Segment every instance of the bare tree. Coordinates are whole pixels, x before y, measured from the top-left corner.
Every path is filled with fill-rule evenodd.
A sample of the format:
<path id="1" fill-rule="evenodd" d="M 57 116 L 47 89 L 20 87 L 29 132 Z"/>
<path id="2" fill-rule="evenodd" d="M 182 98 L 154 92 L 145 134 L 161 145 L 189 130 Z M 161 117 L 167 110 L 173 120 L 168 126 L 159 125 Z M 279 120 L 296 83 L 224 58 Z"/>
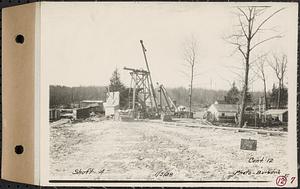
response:
<path id="1" fill-rule="evenodd" d="M 281 94 L 284 87 L 284 78 L 286 73 L 287 67 L 287 56 L 284 54 L 280 56 L 273 54 L 273 60 L 275 61 L 269 61 L 268 60 L 269 64 L 274 71 L 278 80 L 278 84 L 279 90 L 278 88 L 277 103 L 277 108 L 281 108 Z"/>
<path id="2" fill-rule="evenodd" d="M 258 57 L 256 62 L 255 67 L 253 70 L 259 79 L 261 79 L 263 83 L 264 93 L 264 110 L 267 110 L 268 105 L 267 98 L 267 94 L 266 77 L 265 70 L 266 64 L 265 66 L 266 60 L 266 55 L 263 55 Z"/>
<path id="3" fill-rule="evenodd" d="M 248 85 L 249 80 L 248 80 L 250 65 L 251 61 L 250 60 L 252 52 L 259 46 L 264 43 L 273 39 L 283 37 L 277 34 L 262 38 L 261 33 L 267 30 L 267 28 L 263 28 L 268 21 L 275 15 L 279 12 L 283 10 L 284 8 L 279 9 L 265 16 L 266 12 L 270 7 L 262 6 L 249 6 L 245 7 L 237 7 L 237 10 L 235 14 L 238 20 L 237 30 L 231 35 L 226 38 L 227 41 L 236 47 L 236 51 L 238 51 L 241 53 L 245 67 L 244 72 L 244 82 L 242 96 L 242 100 L 240 112 L 239 117 L 239 125 L 241 128 L 244 124 L 244 114 L 246 105 Z"/>
<path id="4" fill-rule="evenodd" d="M 191 118 L 192 112 L 192 104 L 193 90 L 193 86 L 194 78 L 199 75 L 195 73 L 198 62 L 198 58 L 199 44 L 197 40 L 194 36 L 192 36 L 184 42 L 184 62 L 185 60 L 184 66 L 186 66 L 187 70 L 187 72 L 185 72 L 185 75 L 188 75 L 190 79 L 189 102 L 189 115 Z"/>
<path id="5" fill-rule="evenodd" d="M 232 74 L 235 75 L 234 81 L 235 81 L 240 91 L 243 91 L 243 89 L 245 82 L 245 77 L 243 72 L 245 69 L 245 64 L 242 64 L 241 67 L 233 66 L 227 66 L 227 67 Z M 248 74 L 248 86 L 252 85 L 257 79 L 257 75 L 250 72 Z M 253 63 L 248 64 L 251 65 L 248 67 L 251 67 Z M 231 84 L 232 86 L 232 82 L 231 80 Z"/>

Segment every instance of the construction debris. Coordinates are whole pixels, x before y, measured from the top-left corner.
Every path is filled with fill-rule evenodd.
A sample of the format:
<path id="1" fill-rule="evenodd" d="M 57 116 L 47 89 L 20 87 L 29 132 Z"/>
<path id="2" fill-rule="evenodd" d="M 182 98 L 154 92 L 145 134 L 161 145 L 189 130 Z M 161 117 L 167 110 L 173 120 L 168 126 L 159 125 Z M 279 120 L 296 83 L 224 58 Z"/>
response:
<path id="1" fill-rule="evenodd" d="M 167 122 L 171 122 L 172 120 L 172 119 L 171 115 L 168 115 L 166 114 L 161 116 L 162 120 L 163 121 Z"/>

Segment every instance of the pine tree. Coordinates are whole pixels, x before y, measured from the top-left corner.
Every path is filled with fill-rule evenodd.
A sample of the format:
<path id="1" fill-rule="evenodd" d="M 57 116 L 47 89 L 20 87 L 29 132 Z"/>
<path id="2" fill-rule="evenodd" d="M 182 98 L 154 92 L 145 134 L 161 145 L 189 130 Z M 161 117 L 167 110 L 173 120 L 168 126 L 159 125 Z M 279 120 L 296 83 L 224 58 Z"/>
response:
<path id="1" fill-rule="evenodd" d="M 118 69 L 115 69 L 110 80 L 109 89 L 110 92 L 116 92 L 118 91 L 120 95 L 120 108 L 123 109 L 128 108 L 128 100 L 129 102 L 128 93 L 128 89 L 126 89 L 125 85 L 121 82 L 120 75 L 118 71 Z"/>
<path id="2" fill-rule="evenodd" d="M 235 85 L 235 82 L 233 82 L 232 87 L 227 93 L 225 97 L 225 102 L 229 104 L 236 104 L 239 100 L 239 93 L 238 89 Z"/>
<path id="3" fill-rule="evenodd" d="M 118 71 L 118 69 L 115 69 L 110 80 L 109 89 L 112 92 L 118 91 L 120 92 L 124 90 L 125 88 L 124 84 L 122 83 L 120 79 L 120 75 Z"/>

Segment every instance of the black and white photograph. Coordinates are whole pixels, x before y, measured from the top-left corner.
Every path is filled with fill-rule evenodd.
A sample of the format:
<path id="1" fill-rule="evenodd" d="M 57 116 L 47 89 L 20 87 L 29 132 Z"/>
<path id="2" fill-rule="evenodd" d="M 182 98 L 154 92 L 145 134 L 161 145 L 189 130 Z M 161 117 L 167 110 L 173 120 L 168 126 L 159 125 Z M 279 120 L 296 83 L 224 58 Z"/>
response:
<path id="1" fill-rule="evenodd" d="M 289 145 L 296 132 L 296 104 L 297 28 L 297 4 L 289 3 L 182 3 L 153 2 L 149 3 L 136 2 L 132 3 L 68 3 L 56 4 L 48 3 L 42 14 L 46 16 L 41 20 L 42 36 L 42 50 L 41 55 L 47 74 L 49 114 L 48 125 L 42 126 L 49 129 L 49 161 L 48 165 L 50 181 L 97 181 L 180 182 L 243 183 L 274 186 L 293 186 L 297 181 L 296 154 Z"/>

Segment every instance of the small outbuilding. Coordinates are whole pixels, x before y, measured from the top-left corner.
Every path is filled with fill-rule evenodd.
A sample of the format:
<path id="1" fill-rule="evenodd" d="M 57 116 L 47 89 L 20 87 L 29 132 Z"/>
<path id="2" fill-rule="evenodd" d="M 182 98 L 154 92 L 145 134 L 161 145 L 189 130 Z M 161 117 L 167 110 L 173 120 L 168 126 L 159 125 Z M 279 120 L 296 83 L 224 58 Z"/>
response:
<path id="1" fill-rule="evenodd" d="M 49 120 L 51 121 L 55 121 L 60 119 L 61 118 L 60 111 L 61 110 L 55 109 L 49 109 Z"/>
<path id="2" fill-rule="evenodd" d="M 215 103 L 210 106 L 207 111 L 207 119 L 210 121 L 227 122 L 235 122 L 238 111 L 238 105 L 232 104 L 217 104 Z"/>
<path id="3" fill-rule="evenodd" d="M 287 123 L 288 121 L 288 109 L 270 109 L 265 112 L 266 116 L 268 116 L 275 120 L 278 120 L 283 123 Z"/>

